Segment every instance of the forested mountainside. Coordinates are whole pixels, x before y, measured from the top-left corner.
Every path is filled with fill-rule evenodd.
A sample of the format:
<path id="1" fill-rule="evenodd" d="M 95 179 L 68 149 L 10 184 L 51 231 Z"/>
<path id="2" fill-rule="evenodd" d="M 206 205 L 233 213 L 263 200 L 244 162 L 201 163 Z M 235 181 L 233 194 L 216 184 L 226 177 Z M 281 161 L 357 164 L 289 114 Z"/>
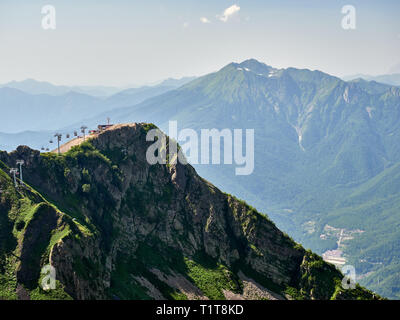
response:
<path id="1" fill-rule="evenodd" d="M 225 128 L 254 129 L 255 151 L 254 173 L 248 176 L 237 177 L 233 166 L 197 165 L 196 170 L 205 178 L 227 192 L 237 195 L 262 211 L 268 212 L 280 229 L 285 231 L 302 244 L 320 254 L 329 255 L 333 249 L 346 264 L 354 265 L 360 282 L 385 296 L 395 299 L 400 298 L 400 260 L 399 251 L 400 209 L 399 179 L 398 170 L 400 162 L 400 88 L 371 81 L 360 80 L 347 82 L 323 72 L 292 68 L 277 69 L 252 59 L 239 63 L 231 63 L 218 71 L 199 78 L 178 89 L 150 99 L 138 105 L 113 111 L 113 121 L 137 121 L 152 122 L 167 131 L 169 120 L 177 121 L 179 129 L 190 128 L 197 130 L 217 128 L 221 130 Z M 96 124 L 107 115 L 103 115 L 92 120 Z M 341 229 L 346 237 L 340 237 Z"/>

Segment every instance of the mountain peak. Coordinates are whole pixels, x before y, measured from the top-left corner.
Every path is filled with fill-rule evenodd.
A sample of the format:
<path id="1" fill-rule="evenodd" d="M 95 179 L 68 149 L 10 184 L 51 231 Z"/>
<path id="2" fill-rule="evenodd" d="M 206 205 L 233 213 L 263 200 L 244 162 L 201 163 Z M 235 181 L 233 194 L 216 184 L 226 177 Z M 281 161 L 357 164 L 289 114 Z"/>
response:
<path id="1" fill-rule="evenodd" d="M 244 61 L 239 64 L 240 67 L 245 69 L 246 70 L 253 71 L 253 72 L 262 74 L 264 73 L 268 73 L 272 70 L 275 69 L 270 66 L 262 62 L 260 62 L 255 59 L 249 59 Z"/>
<path id="2" fill-rule="evenodd" d="M 255 59 L 248 59 L 239 63 L 235 62 L 232 62 L 221 69 L 222 70 L 233 67 L 236 68 L 243 69 L 247 71 L 251 71 L 256 72 L 269 70 L 268 71 L 274 70 L 274 68 L 266 64 Z"/>
<path id="3" fill-rule="evenodd" d="M 270 68 L 272 67 L 268 65 L 263 62 L 261 62 L 253 58 L 245 60 L 240 63 L 241 66 L 250 66 L 261 67 L 265 67 L 265 66 Z"/>

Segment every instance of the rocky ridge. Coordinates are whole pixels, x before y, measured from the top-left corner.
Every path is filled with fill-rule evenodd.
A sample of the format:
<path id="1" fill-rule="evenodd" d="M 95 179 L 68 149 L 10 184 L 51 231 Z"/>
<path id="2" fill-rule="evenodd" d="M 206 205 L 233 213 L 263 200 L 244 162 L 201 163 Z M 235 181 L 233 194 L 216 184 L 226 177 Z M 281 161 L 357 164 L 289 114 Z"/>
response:
<path id="1" fill-rule="evenodd" d="M 191 166 L 179 164 L 151 165 L 146 162 L 146 151 L 151 142 L 146 142 L 146 133 L 155 126 L 141 123 L 116 126 L 61 155 L 41 153 L 23 146 L 11 153 L 0 152 L 1 170 L 0 237 L 4 237 L 6 245 L 0 248 L 0 298 L 18 299 L 17 287 L 23 288 L 29 298 L 81 299 L 357 299 L 379 298 L 371 292 L 358 286 L 353 290 L 341 289 L 342 275 L 334 266 L 326 263 L 318 256 L 304 249 L 276 227 L 267 217 L 233 196 L 224 193 L 199 176 Z M 38 285 L 41 279 L 40 269 L 50 263 L 57 271 L 57 290 L 44 291 Z M 27 185 L 16 190 L 7 172 L 17 159 L 25 160 L 24 175 Z"/>

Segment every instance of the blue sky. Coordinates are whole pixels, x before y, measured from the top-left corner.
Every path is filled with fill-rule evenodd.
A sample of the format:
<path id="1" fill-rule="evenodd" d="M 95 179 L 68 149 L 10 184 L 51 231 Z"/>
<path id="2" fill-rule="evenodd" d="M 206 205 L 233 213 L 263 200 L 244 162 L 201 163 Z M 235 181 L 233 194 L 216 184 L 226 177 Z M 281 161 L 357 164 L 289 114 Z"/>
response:
<path id="1" fill-rule="evenodd" d="M 400 1 L 340 0 L 266 0 L 229 1 L 221 0 L 208 1 L 178 0 L 153 1 L 115 0 L 46 0 L 1 0 L 0 8 L 0 83 L 31 78 L 62 84 L 137 85 L 154 82 L 166 78 L 199 75 L 214 71 L 233 61 L 238 62 L 248 58 L 255 58 L 275 67 L 293 67 L 317 69 L 339 76 L 358 73 L 375 74 L 387 73 L 400 63 Z M 41 27 L 41 7 L 49 4 L 56 8 L 57 29 L 44 31 Z M 356 8 L 356 30 L 344 30 L 341 26 L 342 15 L 341 7 L 350 4 Z M 224 18 L 223 11 L 233 5 L 237 12 Z"/>

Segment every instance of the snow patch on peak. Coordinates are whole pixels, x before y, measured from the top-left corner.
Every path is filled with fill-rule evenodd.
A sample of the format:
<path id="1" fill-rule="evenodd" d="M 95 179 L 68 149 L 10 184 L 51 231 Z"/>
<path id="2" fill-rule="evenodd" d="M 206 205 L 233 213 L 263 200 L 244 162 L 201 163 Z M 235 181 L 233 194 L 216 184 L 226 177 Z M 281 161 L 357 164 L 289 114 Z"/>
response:
<path id="1" fill-rule="evenodd" d="M 268 75 L 268 77 L 271 77 L 276 76 L 277 70 L 271 70 Z"/>

